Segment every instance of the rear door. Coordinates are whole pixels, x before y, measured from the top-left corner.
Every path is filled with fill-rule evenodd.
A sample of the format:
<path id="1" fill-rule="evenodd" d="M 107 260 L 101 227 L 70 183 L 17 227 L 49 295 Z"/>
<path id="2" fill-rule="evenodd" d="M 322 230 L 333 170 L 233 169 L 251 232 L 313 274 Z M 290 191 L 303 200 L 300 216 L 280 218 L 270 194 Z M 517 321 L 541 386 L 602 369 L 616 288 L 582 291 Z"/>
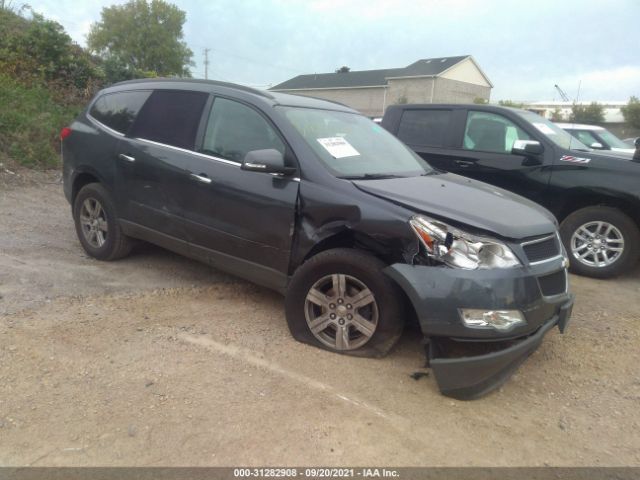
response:
<path id="1" fill-rule="evenodd" d="M 150 90 L 131 90 L 104 94 L 95 101 L 88 113 L 89 120 L 103 130 L 106 134 L 97 136 L 91 131 L 82 131 L 82 144 L 77 148 L 77 152 L 84 152 L 88 158 L 83 158 L 82 161 L 97 166 L 99 171 L 108 173 L 103 179 L 114 193 L 114 198 L 119 216 L 124 218 L 127 214 L 128 204 L 126 182 L 122 165 L 118 158 L 118 149 L 121 142 L 130 129 L 140 110 L 151 94 Z"/>
<path id="2" fill-rule="evenodd" d="M 288 269 L 299 184 L 299 179 L 294 176 L 285 177 L 241 170 L 241 161 L 250 150 L 275 149 L 284 154 L 288 164 L 295 167 L 297 163 L 283 138 L 264 113 L 253 106 L 230 98 L 216 97 L 206 122 L 200 153 L 192 156 L 188 167 L 191 183 L 184 202 L 184 214 L 187 231 L 195 255 L 215 266 L 219 266 L 255 282 L 270 286 L 284 286 Z"/>
<path id="3" fill-rule="evenodd" d="M 430 109 L 404 109 L 399 120 L 396 136 L 406 144 L 432 166 L 441 169 L 448 170 L 448 151 L 455 143 L 455 132 L 454 127 L 456 115 L 456 111 L 448 108 Z"/>
<path id="4" fill-rule="evenodd" d="M 194 149 L 198 130 L 209 94 L 202 92 L 178 90 L 155 90 L 145 103 L 127 136 L 121 139 L 117 151 L 123 195 L 127 197 L 126 219 L 140 226 L 183 240 L 186 236 L 183 221 L 182 208 L 185 198 L 185 191 L 193 187 L 188 174 L 188 165 Z"/>
<path id="5" fill-rule="evenodd" d="M 456 148 L 450 151 L 447 161 L 446 170 L 489 183 L 514 192 L 543 204 L 551 173 L 550 157 L 543 154 L 535 158 L 512 154 L 511 151 L 515 140 L 539 140 L 525 125 L 499 113 L 469 109 L 466 113 L 462 134 L 457 140 Z"/>

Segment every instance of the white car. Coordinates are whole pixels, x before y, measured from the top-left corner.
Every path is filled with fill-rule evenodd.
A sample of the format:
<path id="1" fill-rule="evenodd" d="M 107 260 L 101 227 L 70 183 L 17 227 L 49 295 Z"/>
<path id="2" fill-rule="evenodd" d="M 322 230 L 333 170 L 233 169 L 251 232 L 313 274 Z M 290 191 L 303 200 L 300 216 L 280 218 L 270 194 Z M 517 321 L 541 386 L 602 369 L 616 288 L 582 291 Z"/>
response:
<path id="1" fill-rule="evenodd" d="M 556 123 L 559 127 L 567 131 L 585 145 L 597 150 L 609 150 L 613 152 L 620 152 L 633 154 L 636 150 L 617 137 L 606 129 L 600 126 L 582 124 L 566 123 Z"/>

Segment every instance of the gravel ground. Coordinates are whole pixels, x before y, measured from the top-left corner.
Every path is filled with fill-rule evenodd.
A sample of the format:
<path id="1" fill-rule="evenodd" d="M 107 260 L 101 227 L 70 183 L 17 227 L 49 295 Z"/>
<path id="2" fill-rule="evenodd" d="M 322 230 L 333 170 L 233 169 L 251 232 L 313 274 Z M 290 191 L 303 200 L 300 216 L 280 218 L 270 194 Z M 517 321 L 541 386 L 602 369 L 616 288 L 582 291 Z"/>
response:
<path id="1" fill-rule="evenodd" d="M 550 333 L 542 345 L 501 390 L 474 402 L 456 401 L 439 395 L 433 377 L 414 380 L 408 375 L 424 369 L 418 331 L 407 331 L 394 351 L 382 360 L 341 357 L 295 342 L 287 332 L 281 296 L 149 245 L 124 260 L 107 264 L 87 258 L 76 239 L 70 213 L 55 173 L 4 172 L 0 170 L 0 466 L 191 465 L 242 465 L 543 466 L 640 465 L 640 268 L 623 278 L 607 281 L 571 277 L 572 288 L 578 297 L 568 334 Z"/>

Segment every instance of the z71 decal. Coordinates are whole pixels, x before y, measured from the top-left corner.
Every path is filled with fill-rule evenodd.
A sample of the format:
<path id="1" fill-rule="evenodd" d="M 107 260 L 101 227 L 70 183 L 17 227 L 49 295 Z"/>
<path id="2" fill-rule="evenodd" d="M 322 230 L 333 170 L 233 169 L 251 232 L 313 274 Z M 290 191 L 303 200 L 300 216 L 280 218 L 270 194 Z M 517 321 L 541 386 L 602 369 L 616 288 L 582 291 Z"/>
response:
<path id="1" fill-rule="evenodd" d="M 563 155 L 560 159 L 560 161 L 582 164 L 588 164 L 591 160 L 590 158 L 578 157 L 566 155 Z"/>

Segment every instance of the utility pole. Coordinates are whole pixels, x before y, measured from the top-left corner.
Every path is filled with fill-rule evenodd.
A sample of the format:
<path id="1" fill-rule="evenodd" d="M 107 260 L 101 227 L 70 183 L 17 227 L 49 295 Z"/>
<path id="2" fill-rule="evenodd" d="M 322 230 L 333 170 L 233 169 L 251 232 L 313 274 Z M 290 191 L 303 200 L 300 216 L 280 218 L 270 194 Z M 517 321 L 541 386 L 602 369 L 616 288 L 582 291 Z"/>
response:
<path id="1" fill-rule="evenodd" d="M 208 53 L 210 50 L 209 48 L 205 48 L 204 51 L 204 57 L 205 75 L 205 79 L 208 79 L 208 68 L 209 64 Z"/>

